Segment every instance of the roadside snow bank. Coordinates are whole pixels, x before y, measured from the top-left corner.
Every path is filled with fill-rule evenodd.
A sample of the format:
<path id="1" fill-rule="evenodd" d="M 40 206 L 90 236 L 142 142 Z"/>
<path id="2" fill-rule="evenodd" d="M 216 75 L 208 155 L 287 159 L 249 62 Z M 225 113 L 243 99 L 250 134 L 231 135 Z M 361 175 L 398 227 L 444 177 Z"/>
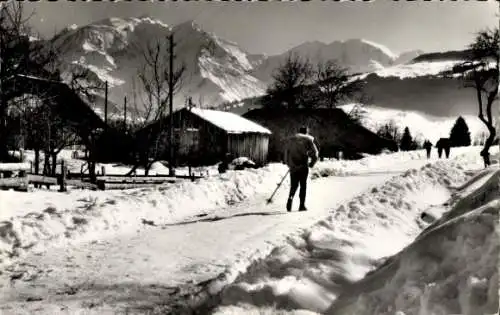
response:
<path id="1" fill-rule="evenodd" d="M 270 165 L 261 169 L 252 169 L 241 172 L 231 172 L 218 176 L 211 177 L 195 182 L 185 181 L 174 184 L 160 185 L 156 187 L 113 192 L 95 191 L 72 191 L 65 194 L 43 191 L 28 193 L 0 191 L 0 204 L 4 221 L 0 221 L 0 265 L 6 263 L 12 258 L 17 256 L 23 251 L 31 249 L 42 241 L 52 241 L 81 240 L 99 238 L 99 233 L 111 233 L 117 230 L 140 228 L 142 219 L 162 224 L 169 223 L 198 215 L 205 210 L 239 202 L 250 196 L 269 192 L 269 182 L 276 183 L 286 168 L 282 165 Z M 37 208 L 43 203 L 42 209 Z M 29 210 L 24 210 L 25 205 Z"/>
<path id="2" fill-rule="evenodd" d="M 359 160 L 343 160 L 329 159 L 322 162 L 318 163 L 318 168 L 313 169 L 312 178 L 322 176 L 331 170 L 336 176 L 361 174 L 386 172 L 389 170 L 396 173 L 404 170 L 394 168 L 395 162 L 399 161 L 422 160 L 426 159 L 426 152 L 423 150 L 417 150 L 415 151 L 402 151 L 394 153 L 383 153 L 376 155 L 370 155 L 366 154 L 364 158 Z M 467 165 L 468 170 L 479 170 L 484 168 L 483 162 L 479 158 L 482 147 L 478 146 L 464 147 L 452 148 L 449 160 L 461 161 L 462 165 Z M 492 164 L 498 164 L 498 154 L 499 150 L 498 146 L 494 146 L 490 150 L 492 160 Z M 446 161 L 449 159 L 438 159 L 437 154 L 433 151 L 431 159 L 427 160 L 431 163 L 439 161 Z"/>
<path id="3" fill-rule="evenodd" d="M 326 313 L 338 315 L 351 314 L 475 314 L 489 314 L 498 313 L 499 301 L 498 297 L 499 289 L 498 266 L 500 249 L 499 228 L 500 193 L 499 188 L 500 171 L 497 170 L 488 174 L 481 174 L 462 187 L 451 210 L 430 226 L 411 244 L 361 281 L 347 288 Z"/>
<path id="4" fill-rule="evenodd" d="M 333 211 L 332 216 L 298 235 L 290 237 L 287 245 L 276 249 L 265 259 L 255 263 L 231 285 L 225 288 L 221 295 L 221 306 L 215 314 L 231 314 L 237 305 L 252 309 L 249 305 L 253 305 L 254 309 L 274 307 L 278 309 L 306 309 L 316 312 L 324 312 L 342 291 L 343 288 L 363 278 L 366 273 L 383 263 L 385 257 L 395 254 L 414 239 L 427 224 L 420 219 L 421 212 L 431 207 L 440 207 L 451 197 L 450 184 L 465 182 L 468 177 L 460 163 L 456 161 L 430 163 L 419 170 L 410 170 L 402 175 L 393 177 L 390 181 L 363 194 Z M 246 308 L 239 311 L 247 313 Z"/>
<path id="5" fill-rule="evenodd" d="M 53 243 L 71 241 L 81 241 L 101 238 L 99 234 L 141 228 L 142 224 L 159 225 L 169 224 L 195 217 L 211 210 L 236 204 L 254 195 L 269 195 L 286 172 L 286 166 L 282 164 L 271 164 L 263 168 L 240 171 L 230 171 L 193 182 L 188 181 L 145 188 L 120 191 L 95 191 L 73 190 L 66 193 L 59 193 L 43 190 L 36 190 L 29 193 L 10 191 L 0 191 L 0 231 L 0 266 L 28 250 L 36 250 L 36 246 L 43 246 L 47 240 Z M 312 171 L 318 177 L 347 174 L 337 166 L 325 161 Z M 288 177 L 282 188 L 287 189 Z M 161 170 L 162 166 L 158 164 L 155 170 Z"/>

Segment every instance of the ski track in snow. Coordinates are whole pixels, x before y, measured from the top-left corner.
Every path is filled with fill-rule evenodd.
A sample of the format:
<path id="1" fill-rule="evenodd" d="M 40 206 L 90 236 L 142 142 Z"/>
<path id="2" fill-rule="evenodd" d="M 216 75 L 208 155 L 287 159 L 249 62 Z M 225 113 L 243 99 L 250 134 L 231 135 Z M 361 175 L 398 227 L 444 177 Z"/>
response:
<path id="1" fill-rule="evenodd" d="M 271 250 L 288 239 L 293 231 L 300 231 L 327 217 L 334 209 L 370 188 L 383 183 L 398 173 L 425 165 L 429 161 L 416 159 L 394 163 L 385 169 L 391 169 L 390 173 L 383 174 L 384 164 L 377 171 L 353 176 L 318 178 L 310 184 L 308 200 L 310 211 L 301 213 L 285 213 L 283 209 L 287 186 L 283 187 L 271 205 L 265 205 L 265 195 L 257 195 L 236 205 L 201 213 L 188 219 L 165 224 L 149 221 L 145 222 L 153 225 L 126 231 L 97 240 L 77 242 L 68 246 L 48 246 L 39 251 L 29 253 L 8 269 L 4 276 L 0 309 L 7 314 L 23 314 L 35 311 L 40 314 L 73 313 L 85 308 L 86 314 L 100 314 L 113 313 L 126 307 L 133 313 L 140 313 L 159 308 L 165 310 L 166 304 L 186 299 L 185 292 L 192 294 L 201 289 L 217 291 L 230 282 L 252 262 L 269 254 Z M 7 285 L 7 275 L 13 280 Z M 438 190 L 432 192 L 442 198 Z M 412 196 L 418 199 L 418 193 Z"/>

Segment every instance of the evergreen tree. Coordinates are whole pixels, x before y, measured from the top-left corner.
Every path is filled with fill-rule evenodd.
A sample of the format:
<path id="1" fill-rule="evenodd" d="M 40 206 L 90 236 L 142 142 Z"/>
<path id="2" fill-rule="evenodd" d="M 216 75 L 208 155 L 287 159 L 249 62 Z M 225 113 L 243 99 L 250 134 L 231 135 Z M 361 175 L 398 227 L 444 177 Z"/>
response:
<path id="1" fill-rule="evenodd" d="M 450 142 L 452 147 L 470 146 L 471 144 L 471 138 L 470 134 L 469 129 L 464 119 L 460 116 L 461 117 L 458 117 L 455 123 L 450 132 Z"/>
<path id="2" fill-rule="evenodd" d="M 408 127 L 405 127 L 400 143 L 400 149 L 403 151 L 408 151 L 412 149 L 413 145 L 413 140 L 410 131 Z"/>

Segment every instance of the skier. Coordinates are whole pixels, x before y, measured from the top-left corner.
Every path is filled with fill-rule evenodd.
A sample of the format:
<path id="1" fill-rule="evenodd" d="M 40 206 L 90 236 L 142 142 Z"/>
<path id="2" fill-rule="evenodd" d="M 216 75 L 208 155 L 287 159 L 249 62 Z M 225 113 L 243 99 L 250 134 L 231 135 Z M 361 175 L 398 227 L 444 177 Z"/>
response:
<path id="1" fill-rule="evenodd" d="M 440 138 L 436 144 L 436 146 L 438 150 L 438 154 L 439 158 L 441 158 L 443 150 L 445 151 L 446 158 L 449 158 L 450 152 L 450 142 L 448 138 Z"/>
<path id="2" fill-rule="evenodd" d="M 299 211 L 307 211 L 305 204 L 307 185 L 307 180 L 309 169 L 313 167 L 317 161 L 319 156 L 319 152 L 314 142 L 314 138 L 310 135 L 307 127 L 304 126 L 300 128 L 298 133 L 288 139 L 288 143 L 285 152 L 285 161 L 289 168 L 290 172 L 291 185 L 288 200 L 286 206 L 287 211 L 290 212 L 292 207 L 293 199 L 299 185 L 300 187 L 299 197 L 300 201 Z M 309 158 L 311 159 L 309 163 Z"/>
<path id="3" fill-rule="evenodd" d="M 426 140 L 423 145 L 426 151 L 427 157 L 427 159 L 429 159 L 431 155 L 431 153 L 432 143 L 428 140 Z"/>

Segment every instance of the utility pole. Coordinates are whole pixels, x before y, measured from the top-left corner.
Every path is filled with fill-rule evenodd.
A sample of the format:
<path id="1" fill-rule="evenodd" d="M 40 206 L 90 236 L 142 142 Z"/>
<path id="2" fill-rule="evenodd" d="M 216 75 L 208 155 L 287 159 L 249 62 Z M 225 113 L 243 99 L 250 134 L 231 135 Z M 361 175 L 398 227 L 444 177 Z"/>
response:
<path id="1" fill-rule="evenodd" d="M 169 139 L 169 175 L 171 176 L 175 175 L 174 172 L 174 151 L 173 116 L 173 97 L 174 81 L 173 83 L 174 75 L 174 71 L 173 67 L 175 55 L 174 57 L 174 40 L 173 33 L 169 35 L 169 122 L 170 126 Z"/>
<path id="2" fill-rule="evenodd" d="M 105 98 L 104 107 L 105 125 L 106 129 L 108 126 L 108 92 L 108 81 L 106 81 L 105 84 Z"/>
<path id="3" fill-rule="evenodd" d="M 124 131 L 126 134 L 127 130 L 127 98 L 125 95 L 124 100 Z"/>

